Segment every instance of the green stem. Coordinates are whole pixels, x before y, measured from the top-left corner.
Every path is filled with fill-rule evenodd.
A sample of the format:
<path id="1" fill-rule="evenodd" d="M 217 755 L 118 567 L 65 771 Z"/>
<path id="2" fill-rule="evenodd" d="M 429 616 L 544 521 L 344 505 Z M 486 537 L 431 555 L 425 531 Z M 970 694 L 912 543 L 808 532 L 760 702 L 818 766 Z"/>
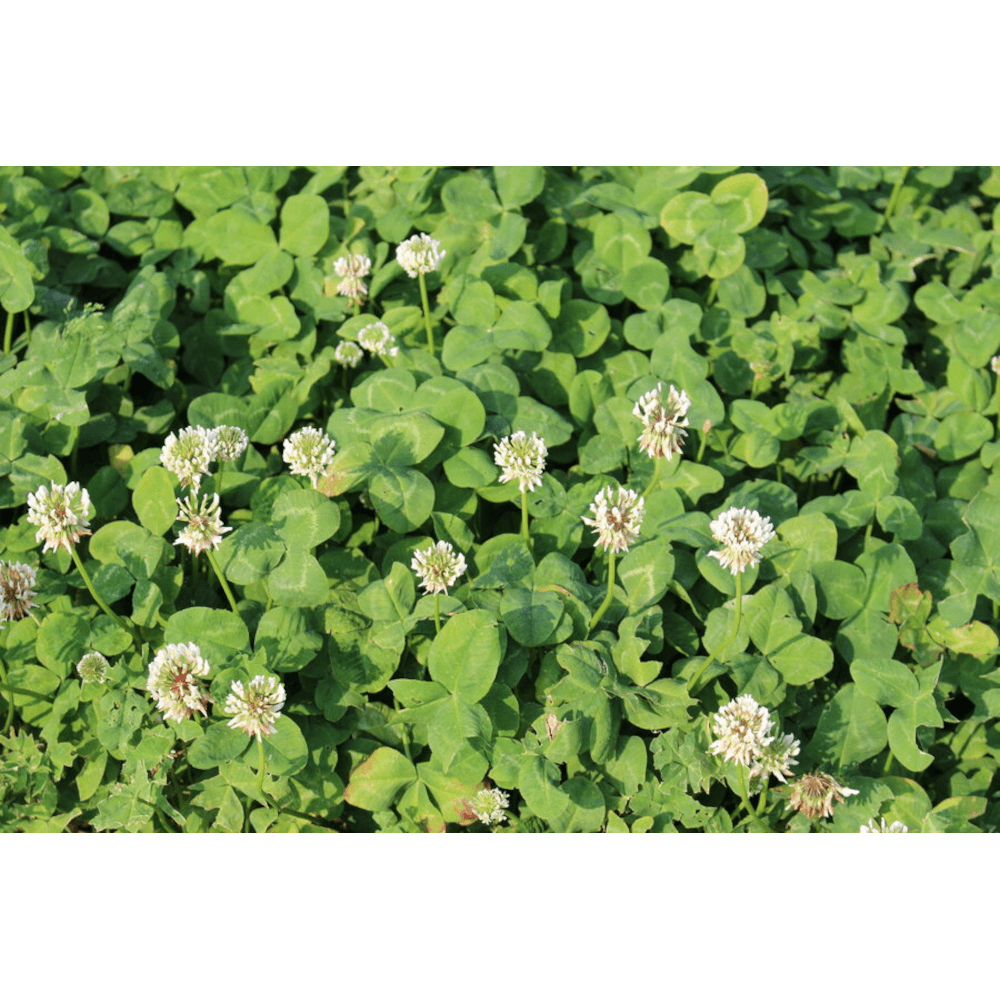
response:
<path id="1" fill-rule="evenodd" d="M 440 592 L 435 590 L 434 599 L 434 613 L 436 634 L 440 633 Z"/>
<path id="2" fill-rule="evenodd" d="M 263 784 L 266 768 L 264 744 L 262 739 L 258 736 L 258 746 L 259 750 L 258 759 L 258 769 L 257 792 L 258 796 L 263 798 Z"/>
<path id="3" fill-rule="evenodd" d="M 612 548 L 608 553 L 608 575 L 607 592 L 603 602 L 593 616 L 590 623 L 588 634 L 593 631 L 609 607 L 612 601 L 615 576 L 615 571 L 616 551 Z"/>
<path id="4" fill-rule="evenodd" d="M 763 814 L 766 806 L 768 787 L 765 783 L 759 797 L 755 814 L 759 819 Z"/>
<path id="5" fill-rule="evenodd" d="M 720 645 L 697 671 L 688 686 L 688 691 L 694 693 L 697 689 L 698 683 L 709 667 L 723 650 L 735 639 L 739 631 L 742 613 L 743 581 L 743 573 L 739 571 L 736 575 L 735 610 L 735 620 L 733 630 L 724 642 Z"/>
<path id="6" fill-rule="evenodd" d="M 418 273 L 419 286 L 421 294 L 429 352 L 433 358 L 435 355 L 435 350 L 430 315 L 430 310 L 424 275 L 424 272 Z"/>
<path id="7" fill-rule="evenodd" d="M 526 544 L 530 544 L 529 525 L 529 519 L 526 495 L 526 491 L 522 487 L 521 494 L 521 535 Z"/>
<path id="8" fill-rule="evenodd" d="M 703 431 L 700 436 L 699 447 L 696 459 L 696 463 L 700 464 L 707 444 L 708 431 Z"/>
<path id="9" fill-rule="evenodd" d="M 893 752 L 889 750 L 882 769 L 883 776 L 888 775 L 894 761 Z"/>
<path id="10" fill-rule="evenodd" d="M 748 796 L 746 776 L 747 770 L 744 766 L 738 765 L 740 781 L 740 793 L 743 806 L 749 816 L 756 816 L 750 805 Z"/>
<path id="11" fill-rule="evenodd" d="M 239 614 L 234 596 L 223 574 L 211 549 L 206 549 L 206 554 L 213 569 L 220 582 L 232 609 L 235 614 Z"/>
<path id="12" fill-rule="evenodd" d="M 222 490 L 224 467 L 224 460 L 219 459 L 219 469 L 216 478 L 216 492 L 219 496 L 221 503 L 222 494 L 223 490 Z"/>
<path id="13" fill-rule="evenodd" d="M 867 550 L 868 544 L 871 538 L 874 522 L 872 521 L 867 524 L 864 539 L 864 549 Z"/>
<path id="14" fill-rule="evenodd" d="M 706 298 L 705 308 L 707 309 L 711 307 L 715 300 L 718 290 L 718 279 L 713 279 L 710 285 Z"/>
<path id="15" fill-rule="evenodd" d="M 107 615 L 119 626 L 135 636 L 134 629 L 114 612 L 110 608 L 103 600 L 95 589 L 93 582 L 82 561 L 75 546 L 71 545 L 70 552 L 77 569 L 94 599 L 103 612 Z"/>
<path id="16" fill-rule="evenodd" d="M 896 207 L 906 177 L 909 170 L 909 166 L 903 166 L 895 184 L 889 199 L 884 216 L 885 223 L 892 215 Z"/>
<path id="17" fill-rule="evenodd" d="M 657 482 L 660 476 L 662 460 L 661 458 L 654 458 L 654 469 L 652 477 L 641 495 L 644 499 L 649 494 Z"/>
<path id="18" fill-rule="evenodd" d="M 4 337 L 4 353 L 10 353 L 13 327 L 13 312 L 8 312 L 6 321 Z"/>
<path id="19" fill-rule="evenodd" d="M 0 660 L 0 681 L 7 690 L 7 694 L 8 706 L 6 718 L 3 727 L 3 732 L 7 732 L 11 726 L 13 718 L 15 689 L 10 683 L 2 660 Z"/>

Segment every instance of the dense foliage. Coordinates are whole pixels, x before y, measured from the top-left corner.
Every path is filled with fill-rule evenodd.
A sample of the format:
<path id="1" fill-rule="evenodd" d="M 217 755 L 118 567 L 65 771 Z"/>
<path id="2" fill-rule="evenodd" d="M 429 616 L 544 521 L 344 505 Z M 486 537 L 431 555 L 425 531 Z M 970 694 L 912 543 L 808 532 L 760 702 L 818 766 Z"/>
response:
<path id="1" fill-rule="evenodd" d="M 916 832 L 996 829 L 1000 691 L 995 622 L 1000 583 L 998 391 L 990 360 L 1000 353 L 1000 169 L 935 167 L 615 168 L 0 168 L 0 463 L 0 664 L 0 830 L 845 831 L 885 819 Z M 733 507 L 758 536 L 749 562 L 719 532 Z M 643 419 L 669 394 L 672 412 L 652 431 Z"/>

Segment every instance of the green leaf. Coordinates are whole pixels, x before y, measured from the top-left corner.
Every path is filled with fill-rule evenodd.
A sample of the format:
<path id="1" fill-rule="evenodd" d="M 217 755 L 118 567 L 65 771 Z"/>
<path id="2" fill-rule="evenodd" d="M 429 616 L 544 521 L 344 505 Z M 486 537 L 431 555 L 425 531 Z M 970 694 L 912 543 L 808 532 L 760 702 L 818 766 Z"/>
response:
<path id="1" fill-rule="evenodd" d="M 221 670 L 239 653 L 249 651 L 249 632 L 246 625 L 240 617 L 230 611 L 200 607 L 191 607 L 171 614 L 164 632 L 164 642 L 169 643 L 193 643 L 199 646 L 204 657 L 215 671 Z"/>
<path id="2" fill-rule="evenodd" d="M 712 278 L 723 278 L 737 271 L 743 263 L 745 256 L 745 244 L 742 238 L 723 225 L 716 225 L 700 231 L 694 243 L 694 258 L 705 273 Z"/>
<path id="3" fill-rule="evenodd" d="M 193 741 L 187 751 L 186 758 L 191 765 L 200 770 L 209 770 L 229 761 L 237 759 L 247 748 L 250 738 L 241 730 L 229 727 L 228 723 L 221 721 L 209 726 L 204 733 Z"/>
<path id="4" fill-rule="evenodd" d="M 268 577 L 268 588 L 275 603 L 290 607 L 314 607 L 325 603 L 329 589 L 329 583 L 325 573 L 316 558 L 306 551 L 296 548 L 289 550 L 284 560 Z"/>
<path id="5" fill-rule="evenodd" d="M 533 647 L 544 645 L 551 637 L 562 615 L 563 603 L 557 595 L 513 586 L 504 592 L 499 608 L 502 619 L 511 637 L 522 646 Z"/>
<path id="6" fill-rule="evenodd" d="M 343 792 L 345 801 L 359 808 L 374 812 L 385 810 L 391 807 L 402 790 L 417 779 L 417 773 L 412 763 L 403 755 L 389 747 L 383 747 L 376 750 L 352 771 L 349 783 Z"/>
<path id="7" fill-rule="evenodd" d="M 152 466 L 144 472 L 133 494 L 132 503 L 141 524 L 155 535 L 164 535 L 177 520 L 178 508 L 174 494 L 173 480 L 170 473 L 161 466 Z"/>
<path id="8" fill-rule="evenodd" d="M 35 300 L 34 284 L 28 262 L 19 243 L 4 227 L 0 225 L 0 303 L 9 314 L 25 311 Z"/>
<path id="9" fill-rule="evenodd" d="M 768 192 L 766 184 L 762 178 L 755 174 L 742 173 L 729 176 L 718 182 L 712 190 L 711 199 L 716 206 L 725 206 L 726 216 L 730 226 L 735 233 L 743 233 L 759 225 L 766 213 L 768 204 Z M 739 207 L 739 219 L 731 213 L 729 198 L 734 198 Z"/>
<path id="10" fill-rule="evenodd" d="M 486 610 L 477 609 L 455 615 L 446 622 L 432 643 L 427 662 L 431 678 L 441 684 L 467 704 L 474 704 L 486 696 L 495 680 L 506 645 L 506 637 L 495 617 Z"/>
<path id="11" fill-rule="evenodd" d="M 316 255 L 326 242 L 329 236 L 330 224 L 330 211 L 325 200 L 317 194 L 297 194 L 289 197 L 284 201 L 281 212 L 280 246 L 295 256 L 310 257 Z"/>
<path id="12" fill-rule="evenodd" d="M 185 244 L 201 248 L 211 257 L 218 257 L 227 265 L 251 265 L 277 246 L 272 228 L 235 209 L 226 209 L 206 218 L 197 220 L 190 225 L 185 233 Z"/>
<path id="13" fill-rule="evenodd" d="M 290 548 L 296 547 L 302 549 L 311 548 L 332 537 L 340 527 L 340 510 L 337 504 L 314 490 L 301 490 L 296 492 L 290 491 L 279 496 L 273 505 L 270 520 L 272 527 Z"/>
<path id="14" fill-rule="evenodd" d="M 592 781 L 583 777 L 572 777 L 561 786 L 562 793 L 569 799 L 569 808 L 552 823 L 553 831 L 564 832 L 595 832 L 603 826 L 606 813 L 605 800 L 598 786 Z"/>
<path id="15" fill-rule="evenodd" d="M 285 777 L 301 771 L 308 763 L 309 749 L 304 736 L 296 723 L 288 716 L 283 714 L 275 722 L 276 733 L 263 738 L 267 773 L 275 777 Z M 244 758 L 246 762 L 256 766 L 258 754 L 255 748 L 251 746 Z"/>
<path id="16" fill-rule="evenodd" d="M 226 578 L 240 585 L 248 585 L 264 578 L 278 566 L 286 551 L 286 547 L 279 535 L 268 525 L 253 520 L 225 536 L 219 548 L 217 557 Z"/>
<path id="17" fill-rule="evenodd" d="M 281 673 L 301 670 L 312 662 L 323 645 L 322 636 L 312 629 L 312 616 L 309 610 L 286 607 L 274 607 L 267 611 L 261 618 L 256 631 L 254 643 L 256 649 L 263 649 L 266 655 L 268 670 Z"/>
<path id="18" fill-rule="evenodd" d="M 440 192 L 441 200 L 447 212 L 454 218 L 465 222 L 478 223 L 491 218 L 500 212 L 500 206 L 489 183 L 484 178 L 473 172 L 466 172 L 453 177 L 444 184 Z"/>
<path id="19" fill-rule="evenodd" d="M 545 182 L 545 172 L 542 166 L 495 166 L 493 170 L 496 187 L 502 206 L 507 209 L 516 208 L 533 201 L 543 191 Z"/>
<path id="20" fill-rule="evenodd" d="M 845 684 L 823 710 L 808 749 L 809 753 L 829 766 L 841 770 L 848 765 L 862 762 L 873 757 L 887 745 L 887 725 L 885 715 L 874 699 L 867 695 L 855 684 Z"/>
<path id="21" fill-rule="evenodd" d="M 913 700 L 918 695 L 918 683 L 911 670 L 903 664 L 891 659 L 856 659 L 850 666 L 851 675 L 861 691 L 881 705 L 903 706 Z"/>
<path id="22" fill-rule="evenodd" d="M 518 787 L 526 803 L 535 814 L 544 820 L 555 821 L 563 814 L 570 803 L 569 798 L 558 785 L 558 772 L 556 765 L 538 756 L 530 755 L 522 761 L 518 778 Z"/>
<path id="23" fill-rule="evenodd" d="M 378 515 L 391 530 L 403 533 L 416 530 L 430 517 L 434 504 L 434 489 L 429 479 L 419 471 L 401 466 L 382 467 L 371 475 L 369 493 Z"/>

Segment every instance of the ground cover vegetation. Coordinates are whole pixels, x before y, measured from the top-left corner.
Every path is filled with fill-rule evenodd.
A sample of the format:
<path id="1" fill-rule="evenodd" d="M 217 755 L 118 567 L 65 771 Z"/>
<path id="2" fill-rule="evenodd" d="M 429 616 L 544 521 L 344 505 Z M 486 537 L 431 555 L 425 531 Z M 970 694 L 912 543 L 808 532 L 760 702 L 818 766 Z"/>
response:
<path id="1" fill-rule="evenodd" d="M 8 831 L 656 831 L 975 832 L 997 828 L 1000 690 L 995 623 L 1000 592 L 999 371 L 1000 367 L 1000 169 L 979 167 L 403 168 L 0 168 L 0 509 L 0 829 Z"/>

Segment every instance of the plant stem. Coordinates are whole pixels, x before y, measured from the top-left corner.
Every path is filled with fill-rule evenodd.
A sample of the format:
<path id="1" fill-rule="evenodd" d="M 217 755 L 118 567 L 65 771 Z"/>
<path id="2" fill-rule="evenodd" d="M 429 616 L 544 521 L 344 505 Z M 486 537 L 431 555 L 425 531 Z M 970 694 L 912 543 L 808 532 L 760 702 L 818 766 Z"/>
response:
<path id="1" fill-rule="evenodd" d="M 429 301 L 427 294 L 424 273 L 420 272 L 418 275 L 419 286 L 421 294 L 429 352 L 433 358 L 435 355 L 435 350 L 430 315 Z"/>
<path id="2" fill-rule="evenodd" d="M 530 544 L 529 525 L 529 519 L 526 496 L 526 492 L 522 487 L 521 494 L 521 535 L 526 544 Z"/>
<path id="3" fill-rule="evenodd" d="M 4 353 L 10 353 L 13 327 L 13 312 L 8 312 L 6 320 L 4 338 Z"/>
<path id="4" fill-rule="evenodd" d="M 224 466 L 224 460 L 220 459 L 218 472 L 216 476 L 216 488 L 215 492 L 219 495 L 220 501 L 222 497 L 222 489 Z"/>
<path id="5" fill-rule="evenodd" d="M 6 689 L 8 704 L 7 714 L 2 731 L 7 732 L 10 728 L 13 720 L 14 702 L 13 698 L 14 694 L 14 688 L 10 683 L 4 666 L 2 660 L 0 660 L 0 681 Z"/>
<path id="6" fill-rule="evenodd" d="M 593 631 L 609 607 L 612 601 L 615 576 L 615 571 L 616 551 L 612 548 L 608 553 L 608 575 L 607 592 L 603 602 L 597 610 L 591 620 L 588 633 Z"/>
<path id="7" fill-rule="evenodd" d="M 206 554 L 213 569 L 220 582 L 232 609 L 235 614 L 239 614 L 237 607 L 236 602 L 228 583 L 223 575 L 215 557 L 211 549 L 206 549 Z"/>
<path id="8" fill-rule="evenodd" d="M 708 431 L 703 431 L 700 436 L 699 447 L 696 459 L 696 463 L 700 464 L 707 444 Z"/>
<path id="9" fill-rule="evenodd" d="M 440 633 L 440 592 L 435 590 L 434 599 L 434 610 L 436 634 Z"/>
<path id="10" fill-rule="evenodd" d="M 697 671 L 688 686 L 688 691 L 694 693 L 697 689 L 698 683 L 709 667 L 723 650 L 735 639 L 739 631 L 742 613 L 743 581 L 743 573 L 739 571 L 736 575 L 735 611 L 735 620 L 733 630 L 724 642 L 720 645 Z"/>
<path id="11" fill-rule="evenodd" d="M 134 629 L 114 612 L 110 608 L 98 594 L 91 578 L 84 566 L 75 546 L 70 545 L 70 552 L 77 569 L 94 599 L 103 612 L 107 615 L 117 624 L 135 637 Z"/>
<path id="12" fill-rule="evenodd" d="M 755 814 L 759 819 L 761 817 L 766 807 L 768 787 L 765 783 L 763 787 L 758 799 L 757 808 Z"/>
<path id="13" fill-rule="evenodd" d="M 906 177 L 909 170 L 909 166 L 903 166 L 900 174 L 896 181 L 884 214 L 884 221 L 887 223 L 895 209 Z"/>
<path id="14" fill-rule="evenodd" d="M 644 499 L 649 494 L 657 482 L 660 476 L 662 459 L 660 458 L 654 458 L 654 469 L 652 477 L 641 495 Z"/>
<path id="15" fill-rule="evenodd" d="M 888 775 L 894 761 L 893 753 L 890 748 L 887 754 L 887 756 L 883 766 L 882 772 L 883 776 Z"/>
<path id="16" fill-rule="evenodd" d="M 746 772 L 747 769 L 741 765 L 738 766 L 740 781 L 740 792 L 742 803 L 748 815 L 754 817 L 757 815 L 750 806 L 747 789 Z"/>
<path id="17" fill-rule="evenodd" d="M 258 759 L 258 769 L 257 792 L 259 797 L 263 797 L 263 784 L 266 768 L 264 744 L 262 738 L 258 737 L 258 746 L 259 750 Z"/>

